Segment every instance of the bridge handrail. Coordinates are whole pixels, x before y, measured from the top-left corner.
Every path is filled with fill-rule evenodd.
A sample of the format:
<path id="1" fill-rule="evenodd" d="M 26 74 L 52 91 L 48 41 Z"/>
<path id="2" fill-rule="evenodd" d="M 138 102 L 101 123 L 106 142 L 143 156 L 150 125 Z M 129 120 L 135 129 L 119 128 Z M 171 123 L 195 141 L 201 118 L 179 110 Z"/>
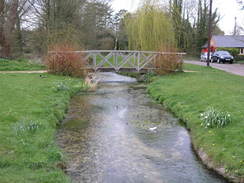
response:
<path id="1" fill-rule="evenodd" d="M 87 50 L 83 51 L 49 51 L 48 53 L 52 54 L 63 53 L 111 53 L 109 52 L 118 53 L 140 53 L 155 54 L 172 55 L 186 55 L 186 53 L 182 52 L 162 52 L 148 51 L 144 51 L 128 50 Z"/>
<path id="2" fill-rule="evenodd" d="M 129 66 L 130 68 L 135 69 L 139 72 L 143 69 L 149 69 L 151 70 L 157 68 L 154 66 L 156 62 L 157 56 L 162 55 L 178 55 L 179 57 L 179 61 L 183 61 L 183 55 L 187 54 L 186 53 L 178 52 L 164 52 L 148 51 L 126 50 L 82 50 L 80 51 L 50 51 L 47 53 L 53 55 L 57 56 L 60 54 L 72 54 L 76 53 L 78 54 L 82 54 L 86 60 L 90 61 L 88 63 L 87 61 L 87 66 L 93 68 L 93 70 L 97 71 L 99 69 L 103 68 L 107 68 L 107 65 L 117 71 L 124 68 Z"/>

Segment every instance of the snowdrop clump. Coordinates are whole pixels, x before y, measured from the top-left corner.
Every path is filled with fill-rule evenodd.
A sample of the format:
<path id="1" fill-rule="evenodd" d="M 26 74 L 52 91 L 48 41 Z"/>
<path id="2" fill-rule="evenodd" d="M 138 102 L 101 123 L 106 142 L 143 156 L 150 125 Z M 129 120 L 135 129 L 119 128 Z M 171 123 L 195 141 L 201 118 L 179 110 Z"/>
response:
<path id="1" fill-rule="evenodd" d="M 221 128 L 227 125 L 232 122 L 231 115 L 227 112 L 225 112 L 219 111 L 213 108 L 209 108 L 206 112 L 200 114 L 201 122 L 202 120 L 201 125 L 205 128 Z"/>

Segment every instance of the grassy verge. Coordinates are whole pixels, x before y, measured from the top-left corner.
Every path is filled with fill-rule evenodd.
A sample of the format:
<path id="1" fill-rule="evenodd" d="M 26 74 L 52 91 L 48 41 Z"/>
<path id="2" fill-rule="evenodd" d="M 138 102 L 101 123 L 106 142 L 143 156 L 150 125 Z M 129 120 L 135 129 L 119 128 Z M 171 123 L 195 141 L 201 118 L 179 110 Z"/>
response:
<path id="1" fill-rule="evenodd" d="M 24 60 L 14 60 L 0 59 L 0 71 L 23 71 L 30 70 L 28 71 L 41 70 L 45 70 L 45 66 L 44 65 L 31 63 L 30 61 Z"/>
<path id="2" fill-rule="evenodd" d="M 58 166 L 63 162 L 63 156 L 55 141 L 56 127 L 63 118 L 69 102 L 70 97 L 77 92 L 83 87 L 83 80 L 46 74 L 41 78 L 36 74 L 0 74 L 0 149 L 0 183 L 17 183 L 21 182 L 26 183 L 62 183 L 69 182 L 69 180 Z"/>
<path id="3" fill-rule="evenodd" d="M 226 172 L 239 177 L 244 177 L 244 99 L 243 95 L 244 91 L 244 77 L 232 75 L 215 69 L 187 64 L 183 67 L 188 70 L 199 71 L 194 73 L 179 73 L 166 76 L 160 77 L 148 86 L 148 91 L 154 99 L 163 104 L 178 116 L 178 117 L 186 122 L 187 126 L 191 131 L 193 142 L 197 148 L 202 148 L 214 162 L 217 167 L 219 166 L 224 167 Z M 214 129 L 206 129 L 200 126 L 200 114 L 210 107 L 213 107 L 220 110 L 229 112 L 232 116 L 233 122 L 224 128 Z"/>

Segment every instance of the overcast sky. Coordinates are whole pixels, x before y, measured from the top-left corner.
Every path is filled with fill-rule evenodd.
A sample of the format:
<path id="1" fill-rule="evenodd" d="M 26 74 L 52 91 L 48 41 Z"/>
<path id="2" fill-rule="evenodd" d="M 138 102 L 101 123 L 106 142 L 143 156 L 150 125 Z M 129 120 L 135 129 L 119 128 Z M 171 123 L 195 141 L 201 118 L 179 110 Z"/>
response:
<path id="1" fill-rule="evenodd" d="M 234 27 L 235 17 L 237 17 L 237 21 L 239 25 L 244 27 L 244 10 L 240 10 L 240 8 L 236 2 L 236 0 L 213 0 L 213 4 L 214 8 L 218 8 L 219 9 L 219 13 L 221 16 L 221 20 L 219 24 L 220 28 L 226 33 L 224 34 L 231 34 L 233 31 Z M 134 11 L 137 8 L 140 1 L 141 0 L 113 0 L 113 1 L 112 5 L 113 9 L 117 11 L 121 9 L 125 9 L 130 11 Z"/>

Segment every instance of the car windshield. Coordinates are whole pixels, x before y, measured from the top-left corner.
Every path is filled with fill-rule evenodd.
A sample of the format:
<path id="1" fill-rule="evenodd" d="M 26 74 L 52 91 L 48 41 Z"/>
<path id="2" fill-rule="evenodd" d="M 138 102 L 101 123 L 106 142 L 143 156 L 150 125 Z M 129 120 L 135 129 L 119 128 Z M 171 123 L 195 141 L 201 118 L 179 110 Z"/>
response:
<path id="1" fill-rule="evenodd" d="M 230 53 L 226 51 L 220 51 L 218 52 L 220 55 L 229 56 L 230 56 Z"/>

